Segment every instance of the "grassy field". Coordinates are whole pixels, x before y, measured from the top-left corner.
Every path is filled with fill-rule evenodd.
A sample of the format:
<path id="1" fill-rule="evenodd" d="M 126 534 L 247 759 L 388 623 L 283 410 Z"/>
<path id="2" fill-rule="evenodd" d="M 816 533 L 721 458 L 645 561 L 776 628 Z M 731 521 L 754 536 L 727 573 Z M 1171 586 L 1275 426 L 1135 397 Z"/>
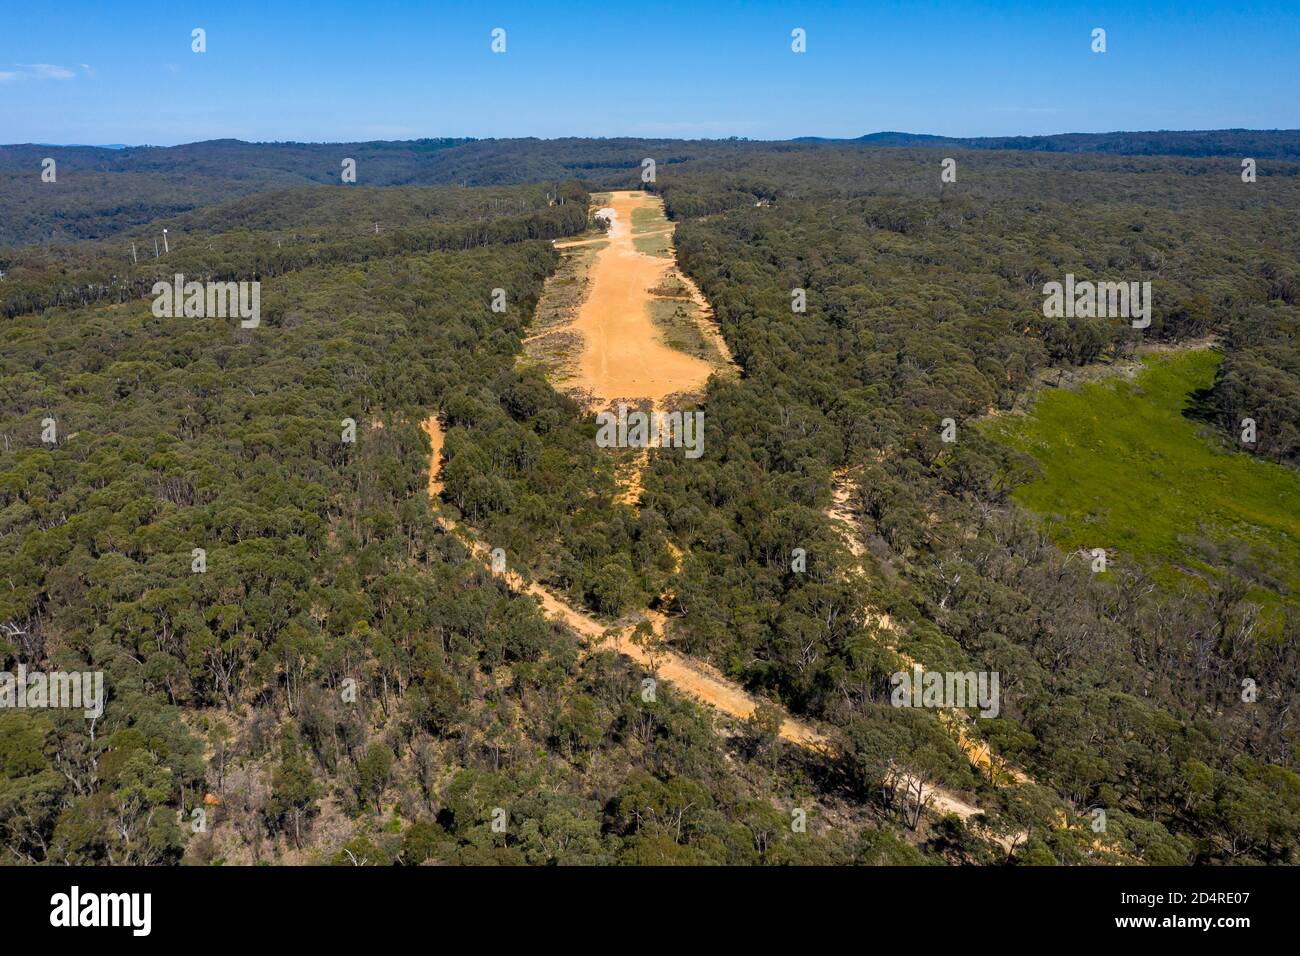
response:
<path id="1" fill-rule="evenodd" d="M 638 236 L 634 234 L 633 245 L 636 250 L 644 254 L 662 258 L 668 258 L 672 257 L 671 235 L 668 231 Z"/>
<path id="2" fill-rule="evenodd" d="M 667 259 L 672 256 L 671 239 L 671 230 L 661 207 L 656 206 L 652 208 L 638 208 L 633 211 L 631 221 L 634 249 L 644 254 Z"/>
<path id="3" fill-rule="evenodd" d="M 1081 386 L 1078 390 L 1044 389 L 1028 416 L 1007 416 L 984 424 L 987 433 L 1033 456 L 1042 466 L 1042 477 L 1016 489 L 1015 498 L 1028 508 L 1050 519 L 1054 539 L 1065 549 L 1105 548 L 1113 560 L 1153 561 L 1157 575 L 1170 584 L 1181 575 L 1212 576 L 1228 568 L 1252 581 L 1251 597 L 1268 607 L 1282 601 L 1300 603 L 1300 476 L 1292 470 L 1225 449 L 1202 425 L 1183 415 L 1195 391 L 1211 385 L 1220 357 L 1215 351 L 1203 350 L 1152 357 L 1133 381 L 1115 380 Z"/>
<path id="4" fill-rule="evenodd" d="M 631 224 L 634 235 L 650 231 L 665 228 L 668 224 L 661 208 L 655 207 L 653 208 L 638 208 L 633 211 Z"/>

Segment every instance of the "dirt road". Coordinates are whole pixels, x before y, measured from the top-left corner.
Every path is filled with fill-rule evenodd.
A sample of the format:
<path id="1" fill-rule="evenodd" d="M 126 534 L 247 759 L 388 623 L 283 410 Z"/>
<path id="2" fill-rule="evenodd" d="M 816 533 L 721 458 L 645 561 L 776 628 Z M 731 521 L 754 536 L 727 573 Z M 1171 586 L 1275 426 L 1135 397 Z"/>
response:
<path id="1" fill-rule="evenodd" d="M 443 489 L 443 483 L 438 477 L 441 466 L 441 456 L 444 440 L 444 434 L 441 425 L 436 416 L 430 416 L 423 424 L 423 430 L 428 434 L 432 448 L 431 466 L 429 471 L 428 492 L 431 498 L 437 500 Z"/>

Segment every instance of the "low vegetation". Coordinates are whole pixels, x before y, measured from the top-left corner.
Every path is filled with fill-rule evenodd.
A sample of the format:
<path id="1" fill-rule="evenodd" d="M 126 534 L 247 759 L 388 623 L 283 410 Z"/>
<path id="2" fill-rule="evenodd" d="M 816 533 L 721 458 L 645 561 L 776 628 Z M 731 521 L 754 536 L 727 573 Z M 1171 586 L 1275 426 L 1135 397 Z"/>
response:
<path id="1" fill-rule="evenodd" d="M 1016 488 L 1016 501 L 1049 518 L 1054 540 L 1066 551 L 1108 550 L 1113 562 L 1155 562 L 1161 579 L 1170 584 L 1207 579 L 1220 589 L 1232 581 L 1266 612 L 1256 637 L 1278 641 L 1288 620 L 1277 605 L 1300 606 L 1300 482 L 1293 471 L 1228 448 L 1187 415 L 1195 394 L 1209 390 L 1223 356 L 1210 350 L 1154 357 L 1133 381 L 1099 381 L 1075 390 L 1045 390 L 1028 417 L 1000 417 L 988 431 L 1032 456 L 1041 467 L 1041 477 Z"/>

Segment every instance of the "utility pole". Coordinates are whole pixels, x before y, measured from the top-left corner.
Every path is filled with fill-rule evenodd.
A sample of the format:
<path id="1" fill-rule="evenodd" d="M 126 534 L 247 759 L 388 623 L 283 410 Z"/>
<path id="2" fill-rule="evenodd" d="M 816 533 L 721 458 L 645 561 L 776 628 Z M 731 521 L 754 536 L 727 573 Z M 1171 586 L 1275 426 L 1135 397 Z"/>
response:
<path id="1" fill-rule="evenodd" d="M 168 230 L 164 228 L 162 231 L 163 236 L 164 248 L 164 253 L 169 253 L 169 249 L 167 235 Z"/>
<path id="2" fill-rule="evenodd" d="M 136 247 L 134 242 L 131 243 L 131 248 L 133 260 L 133 265 L 138 265 L 138 260 L 136 251 Z"/>
<path id="3" fill-rule="evenodd" d="M 159 253 L 157 239 L 156 237 L 154 240 L 155 255 L 155 259 L 159 257 Z"/>

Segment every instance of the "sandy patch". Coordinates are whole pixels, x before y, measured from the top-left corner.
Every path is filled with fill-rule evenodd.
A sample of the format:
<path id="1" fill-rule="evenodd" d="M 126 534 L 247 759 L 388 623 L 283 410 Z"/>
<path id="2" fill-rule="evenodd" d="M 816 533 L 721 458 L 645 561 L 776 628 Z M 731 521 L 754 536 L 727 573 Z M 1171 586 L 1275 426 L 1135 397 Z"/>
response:
<path id="1" fill-rule="evenodd" d="M 430 416 L 423 424 L 423 429 L 429 437 L 432 449 L 429 471 L 428 492 L 431 498 L 438 499 L 443 489 L 443 484 L 437 477 L 441 471 L 442 460 L 441 456 L 444 440 L 444 432 L 436 416 Z"/>
<path id="2" fill-rule="evenodd" d="M 851 497 L 856 487 L 846 471 L 840 471 L 833 476 L 832 495 L 832 503 L 825 514 L 838 525 L 843 540 L 855 558 L 862 559 L 866 553 L 852 512 Z"/>

